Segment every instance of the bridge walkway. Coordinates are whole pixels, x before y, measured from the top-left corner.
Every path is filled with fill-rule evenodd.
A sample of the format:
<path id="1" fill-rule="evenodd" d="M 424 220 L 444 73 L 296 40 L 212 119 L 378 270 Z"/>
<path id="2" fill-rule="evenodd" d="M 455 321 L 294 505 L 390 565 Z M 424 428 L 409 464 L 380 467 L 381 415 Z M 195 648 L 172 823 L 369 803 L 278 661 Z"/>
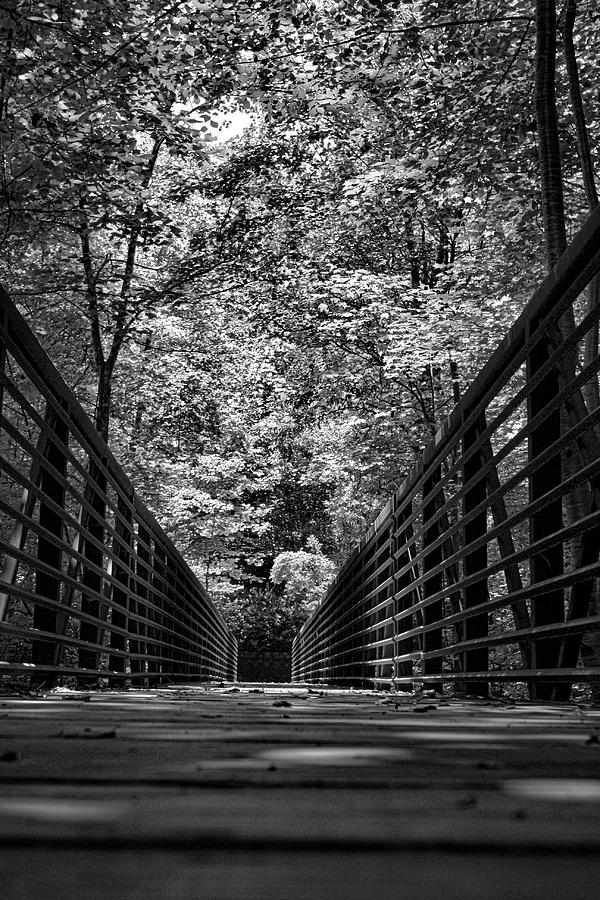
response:
<path id="1" fill-rule="evenodd" d="M 498 900 L 502 898 L 584 898 L 596 896 L 600 872 L 600 708 L 582 704 L 434 698 L 298 686 L 212 684 L 129 691 L 75 692 L 64 689 L 42 694 L 0 696 L 0 878 L 4 900 L 94 898 L 181 898 L 295 900 L 364 900 L 405 897 Z"/>

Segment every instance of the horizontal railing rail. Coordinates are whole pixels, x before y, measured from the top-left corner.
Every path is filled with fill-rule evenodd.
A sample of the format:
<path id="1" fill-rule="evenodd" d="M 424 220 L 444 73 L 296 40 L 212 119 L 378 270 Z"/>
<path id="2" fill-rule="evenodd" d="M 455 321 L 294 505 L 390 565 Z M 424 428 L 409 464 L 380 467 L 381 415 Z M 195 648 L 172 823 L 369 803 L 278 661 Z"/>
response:
<path id="1" fill-rule="evenodd" d="M 293 681 L 404 690 L 425 684 L 440 692 L 444 683 L 469 694 L 487 695 L 491 687 L 510 681 L 526 683 L 531 697 L 567 700 L 574 684 L 588 684 L 597 699 L 600 682 L 600 413 L 598 340 L 600 257 L 600 209 L 596 209 L 439 431 L 435 439 L 342 568 L 326 596 L 295 638 L 292 656 Z"/>
<path id="2" fill-rule="evenodd" d="M 236 676 L 237 644 L 205 590 L 174 545 L 135 492 L 133 486 L 7 294 L 0 287 L 0 675 L 26 676 L 33 686 L 52 685 L 58 678 L 122 684 L 149 685 L 177 679 L 233 680 Z"/>

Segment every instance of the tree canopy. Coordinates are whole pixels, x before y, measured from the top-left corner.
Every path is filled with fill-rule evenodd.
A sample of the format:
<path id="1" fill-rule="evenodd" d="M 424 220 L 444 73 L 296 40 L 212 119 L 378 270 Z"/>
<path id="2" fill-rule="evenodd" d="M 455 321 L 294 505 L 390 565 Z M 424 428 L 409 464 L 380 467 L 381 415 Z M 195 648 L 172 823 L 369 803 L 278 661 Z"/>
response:
<path id="1" fill-rule="evenodd" d="M 553 3 L 427 0 L 227 0 L 164 2 L 119 0 L 9 0 L 1 9 L 0 145 L 2 157 L 0 275 L 157 515 L 250 646 L 258 609 L 274 609 L 260 639 L 275 646 L 311 604 L 411 466 L 528 298 L 545 269 L 545 234 L 554 260 L 563 240 L 580 222 L 595 199 L 595 150 L 600 122 L 596 74 L 600 18 L 592 2 L 570 0 L 557 20 Z M 539 48 L 542 19 L 545 39 L 556 43 L 556 71 L 546 72 L 556 121 L 543 118 L 549 108 L 534 61 L 554 54 Z M 547 201 L 562 192 L 560 216 Z"/>

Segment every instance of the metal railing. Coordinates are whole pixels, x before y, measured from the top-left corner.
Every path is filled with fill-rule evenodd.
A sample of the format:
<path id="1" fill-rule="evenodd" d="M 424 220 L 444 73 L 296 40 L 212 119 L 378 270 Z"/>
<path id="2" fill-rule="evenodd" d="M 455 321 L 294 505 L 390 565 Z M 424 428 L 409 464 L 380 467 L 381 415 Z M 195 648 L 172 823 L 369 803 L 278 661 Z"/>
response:
<path id="1" fill-rule="evenodd" d="M 409 691 L 417 682 L 441 691 L 444 683 L 469 694 L 487 695 L 490 685 L 511 681 L 526 682 L 531 697 L 567 700 L 573 683 L 591 682 L 596 693 L 600 680 L 600 606 L 598 591 L 600 540 L 600 408 L 598 401 L 598 324 L 600 309 L 595 289 L 600 265 L 600 208 L 595 211 L 445 423 L 417 465 L 342 568 L 325 598 L 294 640 L 292 664 L 293 681 Z"/>
<path id="2" fill-rule="evenodd" d="M 150 685 L 176 679 L 235 679 L 237 644 L 197 578 L 134 491 L 132 485 L 6 293 L 0 288 L 0 641 L 0 674 L 28 675 L 32 686 L 50 685 L 60 676 L 112 684 Z"/>

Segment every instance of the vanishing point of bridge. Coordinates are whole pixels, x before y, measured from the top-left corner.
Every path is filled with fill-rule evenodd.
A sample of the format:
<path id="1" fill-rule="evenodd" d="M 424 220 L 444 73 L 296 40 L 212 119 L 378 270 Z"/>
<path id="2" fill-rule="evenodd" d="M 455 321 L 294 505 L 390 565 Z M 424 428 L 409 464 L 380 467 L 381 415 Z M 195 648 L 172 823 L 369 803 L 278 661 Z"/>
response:
<path id="1" fill-rule="evenodd" d="M 598 307 L 588 304 L 585 289 L 600 270 L 600 209 L 596 210 L 340 572 L 325 599 L 294 640 L 291 686 L 236 685 L 236 641 L 195 576 L 142 501 L 7 295 L 0 293 L 0 679 L 0 821 L 3 897 L 359 897 L 592 897 L 600 872 L 600 713 L 598 709 L 600 670 L 600 405 L 598 401 Z"/>

